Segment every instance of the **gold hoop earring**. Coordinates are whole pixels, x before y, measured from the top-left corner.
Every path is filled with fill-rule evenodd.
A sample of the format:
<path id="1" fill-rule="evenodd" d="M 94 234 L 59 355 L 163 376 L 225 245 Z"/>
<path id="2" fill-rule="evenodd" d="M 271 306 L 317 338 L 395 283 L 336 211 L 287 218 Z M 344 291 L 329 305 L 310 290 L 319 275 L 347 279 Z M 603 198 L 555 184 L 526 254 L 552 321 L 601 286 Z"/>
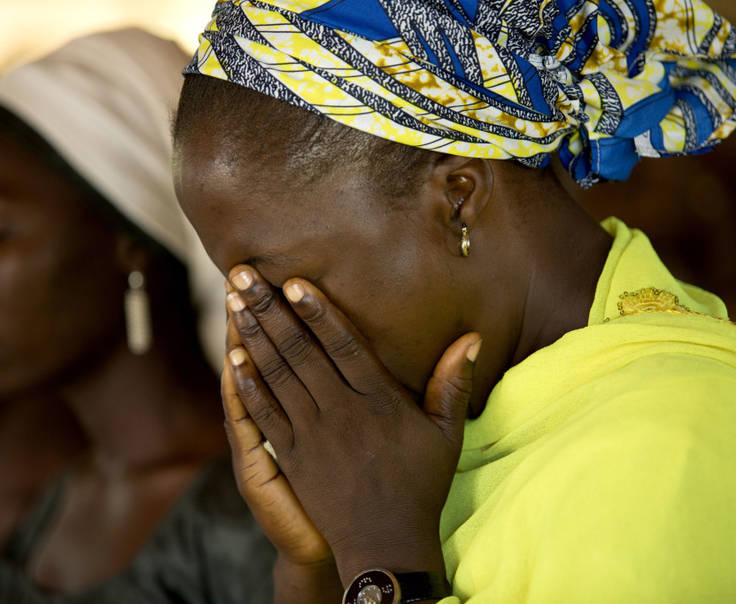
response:
<path id="1" fill-rule="evenodd" d="M 462 231 L 460 246 L 460 250 L 463 257 L 469 257 L 471 250 L 471 244 L 469 234 L 469 229 L 464 222 L 461 227 Z"/>

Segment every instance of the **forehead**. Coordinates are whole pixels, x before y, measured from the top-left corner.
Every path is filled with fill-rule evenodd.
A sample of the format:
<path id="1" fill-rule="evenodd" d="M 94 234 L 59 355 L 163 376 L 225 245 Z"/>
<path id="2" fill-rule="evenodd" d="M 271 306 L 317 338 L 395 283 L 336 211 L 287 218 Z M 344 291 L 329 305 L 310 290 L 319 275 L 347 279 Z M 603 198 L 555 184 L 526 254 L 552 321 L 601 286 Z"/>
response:
<path id="1" fill-rule="evenodd" d="M 268 259 L 275 263 L 300 258 L 304 260 L 329 253 L 330 247 L 344 238 L 361 223 L 367 226 L 367 192 L 344 178 L 328 176 L 307 186 L 296 186 L 283 162 L 266 153 L 248 152 L 244 157 L 234 148 L 232 139 L 208 127 L 207 121 L 189 127 L 184 135 L 178 138 L 175 162 L 175 179 L 180 203 L 197 231 L 211 257 L 222 271 L 226 272 L 232 265 L 252 257 Z"/>

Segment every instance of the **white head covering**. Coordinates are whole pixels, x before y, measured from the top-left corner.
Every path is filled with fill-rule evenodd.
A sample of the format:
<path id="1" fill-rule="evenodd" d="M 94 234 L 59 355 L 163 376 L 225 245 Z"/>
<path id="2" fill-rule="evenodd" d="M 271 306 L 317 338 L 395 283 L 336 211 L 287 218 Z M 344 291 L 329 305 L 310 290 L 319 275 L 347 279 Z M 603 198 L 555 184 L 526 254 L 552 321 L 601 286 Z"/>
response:
<path id="1" fill-rule="evenodd" d="M 222 366 L 225 314 L 222 302 L 222 277 L 208 257 L 194 231 L 181 210 L 175 196 L 171 171 L 170 117 L 178 98 L 182 82 L 181 70 L 189 59 L 176 44 L 139 29 L 126 29 L 79 38 L 40 60 L 15 69 L 0 80 L 0 103 L 43 136 L 71 166 L 132 222 L 167 249 L 188 268 L 194 304 L 200 315 L 200 339 L 210 361 L 216 369 Z"/>

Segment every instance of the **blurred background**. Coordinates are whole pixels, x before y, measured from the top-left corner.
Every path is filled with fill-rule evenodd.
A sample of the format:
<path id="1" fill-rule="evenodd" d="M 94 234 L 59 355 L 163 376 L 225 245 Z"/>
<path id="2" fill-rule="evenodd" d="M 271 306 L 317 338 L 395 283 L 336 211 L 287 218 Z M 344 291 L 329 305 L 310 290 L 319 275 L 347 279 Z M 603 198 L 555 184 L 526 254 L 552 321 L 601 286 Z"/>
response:
<path id="1" fill-rule="evenodd" d="M 568 188 L 572 195 L 598 220 L 615 215 L 631 226 L 642 229 L 651 239 L 655 249 L 673 274 L 679 279 L 699 286 L 720 296 L 725 302 L 732 320 L 736 320 L 736 133 L 711 152 L 697 156 L 662 159 L 645 159 L 637 166 L 627 182 L 598 184 L 586 192 L 576 186 Z"/>
<path id="2" fill-rule="evenodd" d="M 204 28 L 215 4 L 213 0 L 0 0 L 0 73 L 20 63 L 40 57 L 74 37 L 93 31 L 133 25 L 143 26 L 158 34 L 178 41 L 185 50 L 194 52 L 198 33 Z"/>

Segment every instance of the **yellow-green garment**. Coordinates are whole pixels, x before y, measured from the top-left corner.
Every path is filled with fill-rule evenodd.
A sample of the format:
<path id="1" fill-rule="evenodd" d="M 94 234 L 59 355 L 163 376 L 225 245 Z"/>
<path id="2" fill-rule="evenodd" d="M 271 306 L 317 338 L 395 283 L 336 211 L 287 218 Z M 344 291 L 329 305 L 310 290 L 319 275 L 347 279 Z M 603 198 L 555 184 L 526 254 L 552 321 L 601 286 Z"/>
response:
<path id="1" fill-rule="evenodd" d="M 510 369 L 494 389 L 481 416 L 468 422 L 459 467 L 443 514 L 441 532 L 446 565 L 455 596 L 442 600 L 442 604 L 565 604 L 736 603 L 736 325 L 727 321 L 724 303 L 711 294 L 677 281 L 664 267 L 644 235 L 611 218 L 603 225 L 616 238 L 597 288 L 587 327 L 570 333 Z M 558 298 L 549 304 L 566 304 Z"/>

